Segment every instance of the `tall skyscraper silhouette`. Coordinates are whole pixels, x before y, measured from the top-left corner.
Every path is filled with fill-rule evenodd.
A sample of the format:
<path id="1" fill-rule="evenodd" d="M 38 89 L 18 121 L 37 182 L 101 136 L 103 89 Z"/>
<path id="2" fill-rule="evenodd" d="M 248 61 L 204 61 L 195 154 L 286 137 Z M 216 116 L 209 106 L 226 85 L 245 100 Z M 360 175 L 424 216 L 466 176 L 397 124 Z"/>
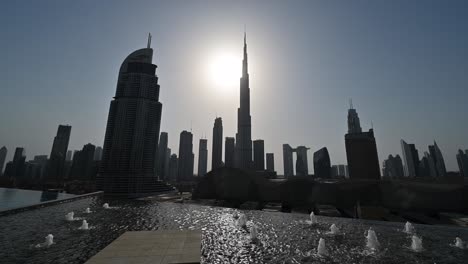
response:
<path id="1" fill-rule="evenodd" d="M 177 181 L 181 182 L 182 181 L 188 181 L 192 180 L 193 174 L 193 161 L 194 157 L 193 152 L 193 137 L 192 133 L 184 130 L 180 135 L 179 151 L 178 164 L 178 176 Z"/>
<path id="2" fill-rule="evenodd" d="M 68 125 L 59 125 L 56 136 L 54 140 L 46 172 L 46 184 L 50 185 L 61 186 L 63 183 L 65 175 L 65 162 L 69 141 L 72 127 Z"/>
<path id="3" fill-rule="evenodd" d="M 18 179 L 23 177 L 25 173 L 25 168 L 26 156 L 25 149 L 22 147 L 17 147 L 15 150 L 14 156 L 12 161 L 7 163 L 4 174 L 6 178 L 12 179 L 14 178 Z"/>
<path id="4" fill-rule="evenodd" d="M 403 163 L 401 158 L 399 155 L 393 156 L 394 155 L 389 155 L 388 159 L 384 160 L 383 165 L 382 172 L 382 176 L 385 177 L 393 179 L 400 178 L 404 176 Z"/>
<path id="5" fill-rule="evenodd" d="M 374 135 L 373 129 L 371 129 L 367 132 L 362 132 L 356 110 L 354 110 L 351 103 L 351 108 L 348 112 L 348 134 L 345 135 L 345 143 L 348 166 L 350 179 L 380 179 L 380 169 L 377 150 L 376 141 Z"/>
<path id="6" fill-rule="evenodd" d="M 267 171 L 272 172 L 276 171 L 275 170 L 274 161 L 274 153 L 266 153 L 266 167 Z"/>
<path id="7" fill-rule="evenodd" d="M 252 168 L 252 150 L 251 127 L 250 104 L 250 91 L 249 84 L 248 63 L 247 52 L 246 35 L 244 31 L 244 50 L 243 57 L 242 76 L 240 79 L 240 106 L 238 109 L 238 127 L 236 137 L 235 155 L 235 159 L 236 167 L 242 169 L 248 169 Z"/>
<path id="8" fill-rule="evenodd" d="M 177 181 L 178 173 L 178 159 L 177 154 L 172 154 L 170 157 L 168 171 L 168 181 L 175 182 Z"/>
<path id="9" fill-rule="evenodd" d="M 151 35 L 149 35 L 147 47 L 135 51 L 125 58 L 119 70 L 116 94 L 110 105 L 102 158 L 98 180 L 98 188 L 104 190 L 105 194 L 133 197 L 142 196 L 156 192 L 157 180 L 155 176 L 155 158 L 160 128 L 162 105 L 159 101 L 159 92 L 160 88 L 156 74 L 156 65 L 152 64 L 153 52 L 151 46 Z"/>
<path id="10" fill-rule="evenodd" d="M 226 137 L 225 140 L 225 166 L 230 168 L 234 167 L 234 163 L 235 147 L 235 138 L 231 137 Z"/>
<path id="11" fill-rule="evenodd" d="M 221 117 L 219 117 L 215 119 L 213 130 L 212 154 L 212 170 L 222 167 L 222 152 L 223 130 L 222 121 Z"/>
<path id="12" fill-rule="evenodd" d="M 207 159 L 208 155 L 207 144 L 207 139 L 200 139 L 199 144 L 199 151 L 198 170 L 198 176 L 204 176 L 207 172 Z"/>
<path id="13" fill-rule="evenodd" d="M 169 157 L 166 157 L 167 153 L 168 143 L 168 133 L 164 132 L 161 132 L 158 147 L 156 158 L 156 175 L 160 180 L 164 180 L 165 179 L 165 175 L 166 167 L 165 169 L 166 163 L 166 159 Z"/>
<path id="14" fill-rule="evenodd" d="M 283 161 L 284 177 L 286 178 L 290 177 L 294 175 L 293 160 L 293 151 L 292 147 L 288 144 L 283 144 Z"/>
<path id="15" fill-rule="evenodd" d="M 460 174 L 463 177 L 467 178 L 468 176 L 468 150 L 464 153 L 463 151 L 459 149 L 457 154 L 456 156 Z"/>
<path id="16" fill-rule="evenodd" d="M 94 180 L 95 174 L 96 173 L 94 163 L 94 156 L 96 147 L 92 144 L 89 143 L 85 145 L 84 144 L 83 148 L 74 155 L 70 173 L 70 178 L 77 180 Z"/>
<path id="17" fill-rule="evenodd" d="M 329 154 L 328 149 L 325 147 L 313 153 L 314 176 L 318 178 L 322 178 L 326 179 L 331 177 L 331 163 Z"/>
<path id="18" fill-rule="evenodd" d="M 404 176 L 409 177 L 414 177 L 419 176 L 419 157 L 417 149 L 416 149 L 414 144 L 408 144 L 403 140 L 401 140 L 401 145 L 404 163 Z"/>
<path id="19" fill-rule="evenodd" d="M 102 151 L 103 151 L 102 147 L 98 146 L 95 149 L 93 160 L 95 161 L 99 161 L 102 160 Z"/>
<path id="20" fill-rule="evenodd" d="M 308 166 L 308 158 L 307 151 L 311 148 L 308 148 L 304 146 L 299 146 L 293 151 L 295 151 L 297 156 L 296 163 L 296 175 L 299 176 L 307 176 L 309 175 Z"/>
<path id="21" fill-rule="evenodd" d="M 429 152 L 431 157 L 432 157 L 435 167 L 437 177 L 442 177 L 446 176 L 447 173 L 446 170 L 445 162 L 441 151 L 438 146 L 436 142 L 434 140 L 434 145 L 429 145 Z"/>
<path id="22" fill-rule="evenodd" d="M 265 159 L 264 144 L 264 140 L 259 140 L 261 139 L 253 141 L 254 156 L 254 160 L 253 162 L 254 166 L 253 166 L 255 170 L 260 171 L 266 170 L 265 169 Z"/>
<path id="23" fill-rule="evenodd" d="M 7 154 L 8 151 L 6 147 L 4 145 L 0 150 L 0 176 L 4 175 L 3 174 L 3 170 Z"/>

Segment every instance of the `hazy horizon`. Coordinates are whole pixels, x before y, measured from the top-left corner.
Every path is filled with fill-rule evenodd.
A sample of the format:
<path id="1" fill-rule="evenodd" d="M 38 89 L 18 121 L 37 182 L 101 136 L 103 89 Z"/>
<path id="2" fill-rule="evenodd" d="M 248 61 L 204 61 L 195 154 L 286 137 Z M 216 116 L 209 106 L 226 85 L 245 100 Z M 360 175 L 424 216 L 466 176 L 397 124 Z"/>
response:
<path id="1" fill-rule="evenodd" d="M 169 132 L 169 149 L 178 153 L 180 131 L 192 129 L 194 135 L 195 173 L 197 169 L 199 139 L 204 135 L 208 140 L 208 171 L 211 170 L 212 132 L 215 116 L 223 118 L 223 137 L 234 137 L 236 133 L 244 24 L 247 28 L 251 98 L 252 139 L 265 139 L 265 152 L 275 152 L 275 171 L 283 175 L 282 144 L 309 146 L 309 172 L 313 173 L 312 153 L 324 146 L 328 148 L 332 164 L 346 164 L 344 135 L 347 131 L 347 111 L 351 97 L 359 115 L 363 130 L 367 131 L 373 123 L 380 163 L 390 155 L 401 154 L 400 139 L 416 144 L 420 156 L 435 139 L 441 149 L 449 171 L 459 171 L 455 156 L 458 149 L 468 149 L 468 125 L 466 121 L 468 92 L 468 31 L 468 1 L 356 1 L 351 2 L 337 1 L 249 1 L 235 2 L 213 1 L 81 1 L 23 1 L 5 3 L 0 13 L 0 33 L 6 41 L 0 42 L 4 62 L 1 66 L 0 146 L 8 147 L 7 161 L 11 160 L 16 146 L 25 147 L 28 160 L 39 154 L 49 154 L 59 123 L 72 125 L 69 149 L 78 150 L 87 142 L 102 147 L 110 102 L 115 93 L 118 70 L 125 57 L 135 50 L 146 47 L 147 32 L 153 35 L 152 47 L 160 86 L 160 101 L 163 105 L 160 131 Z M 229 72 L 234 71 L 235 81 L 229 73 L 223 82 L 213 78 L 213 64 L 221 57 L 229 59 Z"/>

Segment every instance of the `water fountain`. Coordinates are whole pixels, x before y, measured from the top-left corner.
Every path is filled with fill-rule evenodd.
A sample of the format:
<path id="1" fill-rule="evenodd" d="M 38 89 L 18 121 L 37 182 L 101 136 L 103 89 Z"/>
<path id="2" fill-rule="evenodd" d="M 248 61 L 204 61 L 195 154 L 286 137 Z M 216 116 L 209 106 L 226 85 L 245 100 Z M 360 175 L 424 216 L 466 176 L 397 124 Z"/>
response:
<path id="1" fill-rule="evenodd" d="M 380 245 L 380 244 L 377 238 L 375 231 L 370 228 L 369 229 L 367 232 L 367 237 L 366 235 L 367 242 L 366 244 L 367 248 L 371 249 L 372 250 L 377 250 L 377 249 Z"/>
<path id="2" fill-rule="evenodd" d="M 251 240 L 255 241 L 256 239 L 257 241 L 257 237 L 258 231 L 257 233 L 257 228 L 253 223 L 250 229 L 250 236 Z"/>
<path id="3" fill-rule="evenodd" d="M 455 240 L 455 247 L 462 249 L 464 248 L 464 243 L 462 239 L 458 237 L 456 237 Z"/>
<path id="4" fill-rule="evenodd" d="M 66 214 L 65 217 L 67 221 L 74 221 L 74 212 L 70 212 Z"/>
<path id="5" fill-rule="evenodd" d="M 318 222 L 317 218 L 314 213 L 313 210 L 310 214 L 310 218 L 311 224 L 317 224 Z"/>
<path id="6" fill-rule="evenodd" d="M 81 227 L 77 228 L 80 230 L 88 230 L 89 228 L 88 224 L 86 220 L 83 220 L 82 223 Z"/>
<path id="7" fill-rule="evenodd" d="M 321 239 L 320 237 L 318 246 L 317 251 L 317 252 L 320 256 L 324 256 L 328 255 L 328 252 L 326 248 L 325 241 L 322 237 Z"/>
<path id="8" fill-rule="evenodd" d="M 103 206 L 104 209 L 109 209 L 110 208 L 108 203 L 104 203 Z"/>
<path id="9" fill-rule="evenodd" d="M 330 232 L 327 233 L 335 235 L 339 233 L 339 231 L 338 227 L 334 224 L 333 223 L 330 227 Z"/>
<path id="10" fill-rule="evenodd" d="M 53 236 L 52 234 L 48 234 L 45 238 L 45 241 L 46 242 L 42 243 L 36 245 L 37 248 L 44 247 L 48 247 L 52 245 L 53 244 L 54 244 L 53 240 Z"/>
<path id="11" fill-rule="evenodd" d="M 233 216 L 234 219 L 238 219 L 239 217 L 238 212 L 236 211 L 234 211 Z"/>
<path id="12" fill-rule="evenodd" d="M 416 252 L 419 252 L 423 250 L 422 243 L 422 239 L 418 237 L 415 234 L 414 236 L 413 234 L 412 239 L 411 249 Z"/>
<path id="13" fill-rule="evenodd" d="M 87 214 L 91 213 L 91 212 L 90 208 L 86 208 L 85 213 L 89 213 Z"/>
<path id="14" fill-rule="evenodd" d="M 246 227 L 247 220 L 245 214 L 241 214 L 237 220 L 237 225 L 240 227 Z"/>
<path id="15" fill-rule="evenodd" d="M 407 221 L 405 225 L 404 232 L 408 234 L 413 234 L 415 232 L 415 228 L 414 227 L 411 223 Z"/>

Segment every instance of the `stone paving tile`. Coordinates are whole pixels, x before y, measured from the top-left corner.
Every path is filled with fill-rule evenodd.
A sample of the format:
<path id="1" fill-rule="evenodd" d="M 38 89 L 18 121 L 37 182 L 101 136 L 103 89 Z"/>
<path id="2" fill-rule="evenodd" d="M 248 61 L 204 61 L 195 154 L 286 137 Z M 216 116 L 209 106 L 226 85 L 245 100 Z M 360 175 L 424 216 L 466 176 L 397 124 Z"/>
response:
<path id="1" fill-rule="evenodd" d="M 201 237 L 201 231 L 195 230 L 157 230 L 155 231 L 130 231 L 123 234 L 109 245 L 86 262 L 86 264 L 133 263 L 140 264 L 164 264 L 187 263 L 200 263 Z"/>

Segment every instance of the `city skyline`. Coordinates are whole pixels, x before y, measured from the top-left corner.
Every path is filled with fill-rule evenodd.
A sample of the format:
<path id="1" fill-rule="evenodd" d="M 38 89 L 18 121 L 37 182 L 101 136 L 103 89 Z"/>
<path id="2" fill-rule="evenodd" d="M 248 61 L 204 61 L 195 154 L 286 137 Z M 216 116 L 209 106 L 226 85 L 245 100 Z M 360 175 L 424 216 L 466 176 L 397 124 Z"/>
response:
<path id="1" fill-rule="evenodd" d="M 421 155 L 433 141 L 437 141 L 445 158 L 447 170 L 458 170 L 456 158 L 457 149 L 467 149 L 467 125 L 463 122 L 463 114 L 467 112 L 467 106 L 460 104 L 462 96 L 458 96 L 466 86 L 466 77 L 462 78 L 456 70 L 452 71 L 443 80 L 454 77 L 460 84 L 447 82 L 452 88 L 447 88 L 442 81 L 436 82 L 439 86 L 421 92 L 421 87 L 406 91 L 399 90 L 395 100 L 406 101 L 397 107 L 407 109 L 404 119 L 391 102 L 385 102 L 381 96 L 391 96 L 384 90 L 399 82 L 382 83 L 382 88 L 373 80 L 366 86 L 384 94 L 379 95 L 367 90 L 370 96 L 363 96 L 357 87 L 360 81 L 349 82 L 350 92 L 344 85 L 331 93 L 318 89 L 312 95 L 301 96 L 307 89 L 316 88 L 318 83 L 327 82 L 326 78 L 333 76 L 333 72 L 310 70 L 310 74 L 317 82 L 307 83 L 308 73 L 301 70 L 297 73 L 286 75 L 277 75 L 281 72 L 288 74 L 289 68 L 282 67 L 279 73 L 274 62 L 270 67 L 268 58 L 278 56 L 290 67 L 299 62 L 296 53 L 290 49 L 279 49 L 280 45 L 266 40 L 273 35 L 297 34 L 287 33 L 282 27 L 262 34 L 263 23 L 251 23 L 247 22 L 229 20 L 227 28 L 221 35 L 223 45 L 217 47 L 230 49 L 239 61 L 238 74 L 240 79 L 242 52 L 240 38 L 245 23 L 249 37 L 249 65 L 251 84 L 252 137 L 265 139 L 265 153 L 275 153 L 276 172 L 283 173 L 281 144 L 286 143 L 294 146 L 305 145 L 314 152 L 325 145 L 329 150 L 332 164 L 346 164 L 346 159 L 343 136 L 346 132 L 347 99 L 352 98 L 361 117 L 363 130 L 367 131 L 371 127 L 370 122 L 374 123 L 380 165 L 389 154 L 402 154 L 399 142 L 403 139 L 415 144 Z M 221 94 L 210 82 L 208 91 L 199 88 L 205 84 L 199 78 L 193 90 L 203 96 L 200 103 L 209 106 L 200 108 L 199 116 L 183 115 L 175 109 L 180 105 L 188 104 L 187 110 L 192 106 L 190 92 L 182 89 L 187 87 L 168 73 L 176 67 L 183 67 L 185 61 L 177 58 L 178 48 L 168 49 L 170 40 L 175 38 L 174 34 L 151 28 L 145 28 L 140 31 L 119 33 L 131 35 L 128 42 L 115 48 L 106 49 L 101 55 L 104 62 L 95 67 L 105 67 L 106 81 L 98 79 L 91 71 L 94 67 L 81 73 L 79 78 L 66 81 L 59 78 L 57 89 L 62 86 L 64 90 L 45 90 L 44 95 L 56 98 L 76 96 L 76 102 L 59 102 L 54 108 L 47 105 L 47 100 L 35 93 L 30 97 L 34 100 L 38 98 L 46 101 L 31 103 L 30 99 L 10 91 L 10 86 L 24 92 L 29 82 L 39 80 L 37 89 L 47 86 L 48 82 L 37 77 L 19 81 L 16 76 L 20 73 L 8 69 L 2 79 L 6 80 L 6 96 L 0 99 L 5 108 L 11 107 L 11 101 L 18 100 L 18 107 L 13 115 L 16 123 L 7 114 L 12 112 L 6 111 L 0 115 L 0 120 L 9 125 L 0 131 L 1 146 L 5 145 L 9 149 L 7 161 L 11 160 L 15 147 L 24 146 L 29 158 L 36 155 L 49 153 L 56 125 L 67 124 L 73 126 L 69 149 L 79 149 L 88 142 L 98 146 L 103 146 L 108 103 L 115 90 L 115 74 L 121 54 L 129 53 L 137 47 L 143 47 L 147 31 L 151 31 L 157 40 L 153 45 L 155 49 L 155 59 L 160 67 L 161 85 L 168 89 L 161 91 L 161 101 L 165 106 L 160 130 L 170 133 L 168 148 L 178 149 L 178 136 L 181 130 L 188 130 L 193 119 L 193 138 L 195 142 L 204 135 L 211 139 L 210 131 L 214 117 L 223 117 L 224 137 L 234 137 L 236 129 L 236 116 L 238 84 L 226 94 Z M 105 36 L 101 36 L 86 47 L 92 54 L 113 43 Z M 50 63 L 55 63 L 61 68 L 60 55 L 66 54 L 66 48 L 61 48 L 56 55 L 51 55 L 51 62 L 46 62 L 42 74 L 49 75 L 53 73 Z M 58 47 L 65 43 L 74 47 L 80 43 L 77 35 L 55 40 Z M 75 93 L 83 93 L 74 86 L 93 87 L 94 94 L 89 98 Z M 324 51 L 325 55 L 314 54 L 319 59 L 327 59 L 332 53 L 323 46 L 316 46 L 316 52 Z M 452 100 L 440 109 L 429 114 L 437 100 Z M 28 110 L 46 116 L 32 121 L 26 115 Z M 438 93 L 433 93 L 436 88 L 445 90 L 449 97 L 431 98 Z M 408 99 L 419 100 L 415 96 L 424 92 L 425 104 L 417 104 Z M 373 61 L 379 70 L 385 70 L 385 60 Z M 39 51 L 45 45 L 39 37 L 33 50 Z M 80 66 L 80 58 L 70 62 L 73 71 Z M 312 155 L 308 155 L 309 173 L 313 173 Z M 7 53 L 7 64 L 18 65 L 16 61 Z M 283 81 L 270 76 L 283 76 L 290 82 L 286 87 Z M 457 64 L 459 58 L 454 61 L 461 72 L 466 68 L 466 63 Z M 409 77 L 396 72 L 391 70 L 391 75 L 396 78 Z M 194 43 L 203 43 L 206 35 L 195 38 Z M 300 96 L 308 98 L 310 105 L 304 106 Z M 441 11 L 451 15 L 454 11 L 446 7 Z M 327 33 L 321 32 L 325 35 L 317 35 L 318 42 L 323 38 L 327 39 Z M 211 151 L 208 151 L 208 168 L 211 168 Z M 286 114 L 276 111 L 279 105 L 284 107 Z M 292 76 L 305 82 L 298 86 Z M 208 46 L 219 40 L 211 37 Z M 198 153 L 198 144 L 194 144 L 193 153 Z M 444 45 L 454 44 L 454 39 L 449 39 Z M 288 104 L 280 105 L 282 95 Z M 83 60 L 89 60 L 91 56 L 82 54 Z M 360 77 L 350 74 L 345 77 L 353 79 Z M 23 62 L 29 51 L 18 59 Z M 191 76 L 186 78 L 190 82 L 198 79 Z M 302 104 L 298 105 L 292 103 L 291 97 Z M 266 79 L 275 79 L 276 83 L 267 83 Z M 204 25 L 200 30 L 208 31 L 209 26 Z M 452 52 L 445 50 L 445 56 L 452 56 Z M 34 130 L 37 136 L 25 135 Z M 417 78 L 407 82 L 419 83 Z M 460 53 L 461 58 L 465 58 L 467 53 Z M 26 20 L 24 26 L 28 26 L 31 20 Z M 337 76 L 343 77 L 342 72 L 337 71 Z M 462 37 L 460 45 L 467 41 Z M 287 129 L 281 129 L 285 121 Z M 434 73 L 427 68 L 425 73 Z M 272 113 L 276 118 L 267 118 Z M 187 65 L 197 66 L 189 61 Z M 331 66 L 325 62 L 324 68 Z M 408 73 L 416 73 L 415 68 Z M 94 114 L 90 120 L 90 110 Z M 429 115 L 429 120 L 421 120 Z M 212 149 L 210 139 L 208 149 Z M 182 38 L 188 36 L 181 33 Z"/>

